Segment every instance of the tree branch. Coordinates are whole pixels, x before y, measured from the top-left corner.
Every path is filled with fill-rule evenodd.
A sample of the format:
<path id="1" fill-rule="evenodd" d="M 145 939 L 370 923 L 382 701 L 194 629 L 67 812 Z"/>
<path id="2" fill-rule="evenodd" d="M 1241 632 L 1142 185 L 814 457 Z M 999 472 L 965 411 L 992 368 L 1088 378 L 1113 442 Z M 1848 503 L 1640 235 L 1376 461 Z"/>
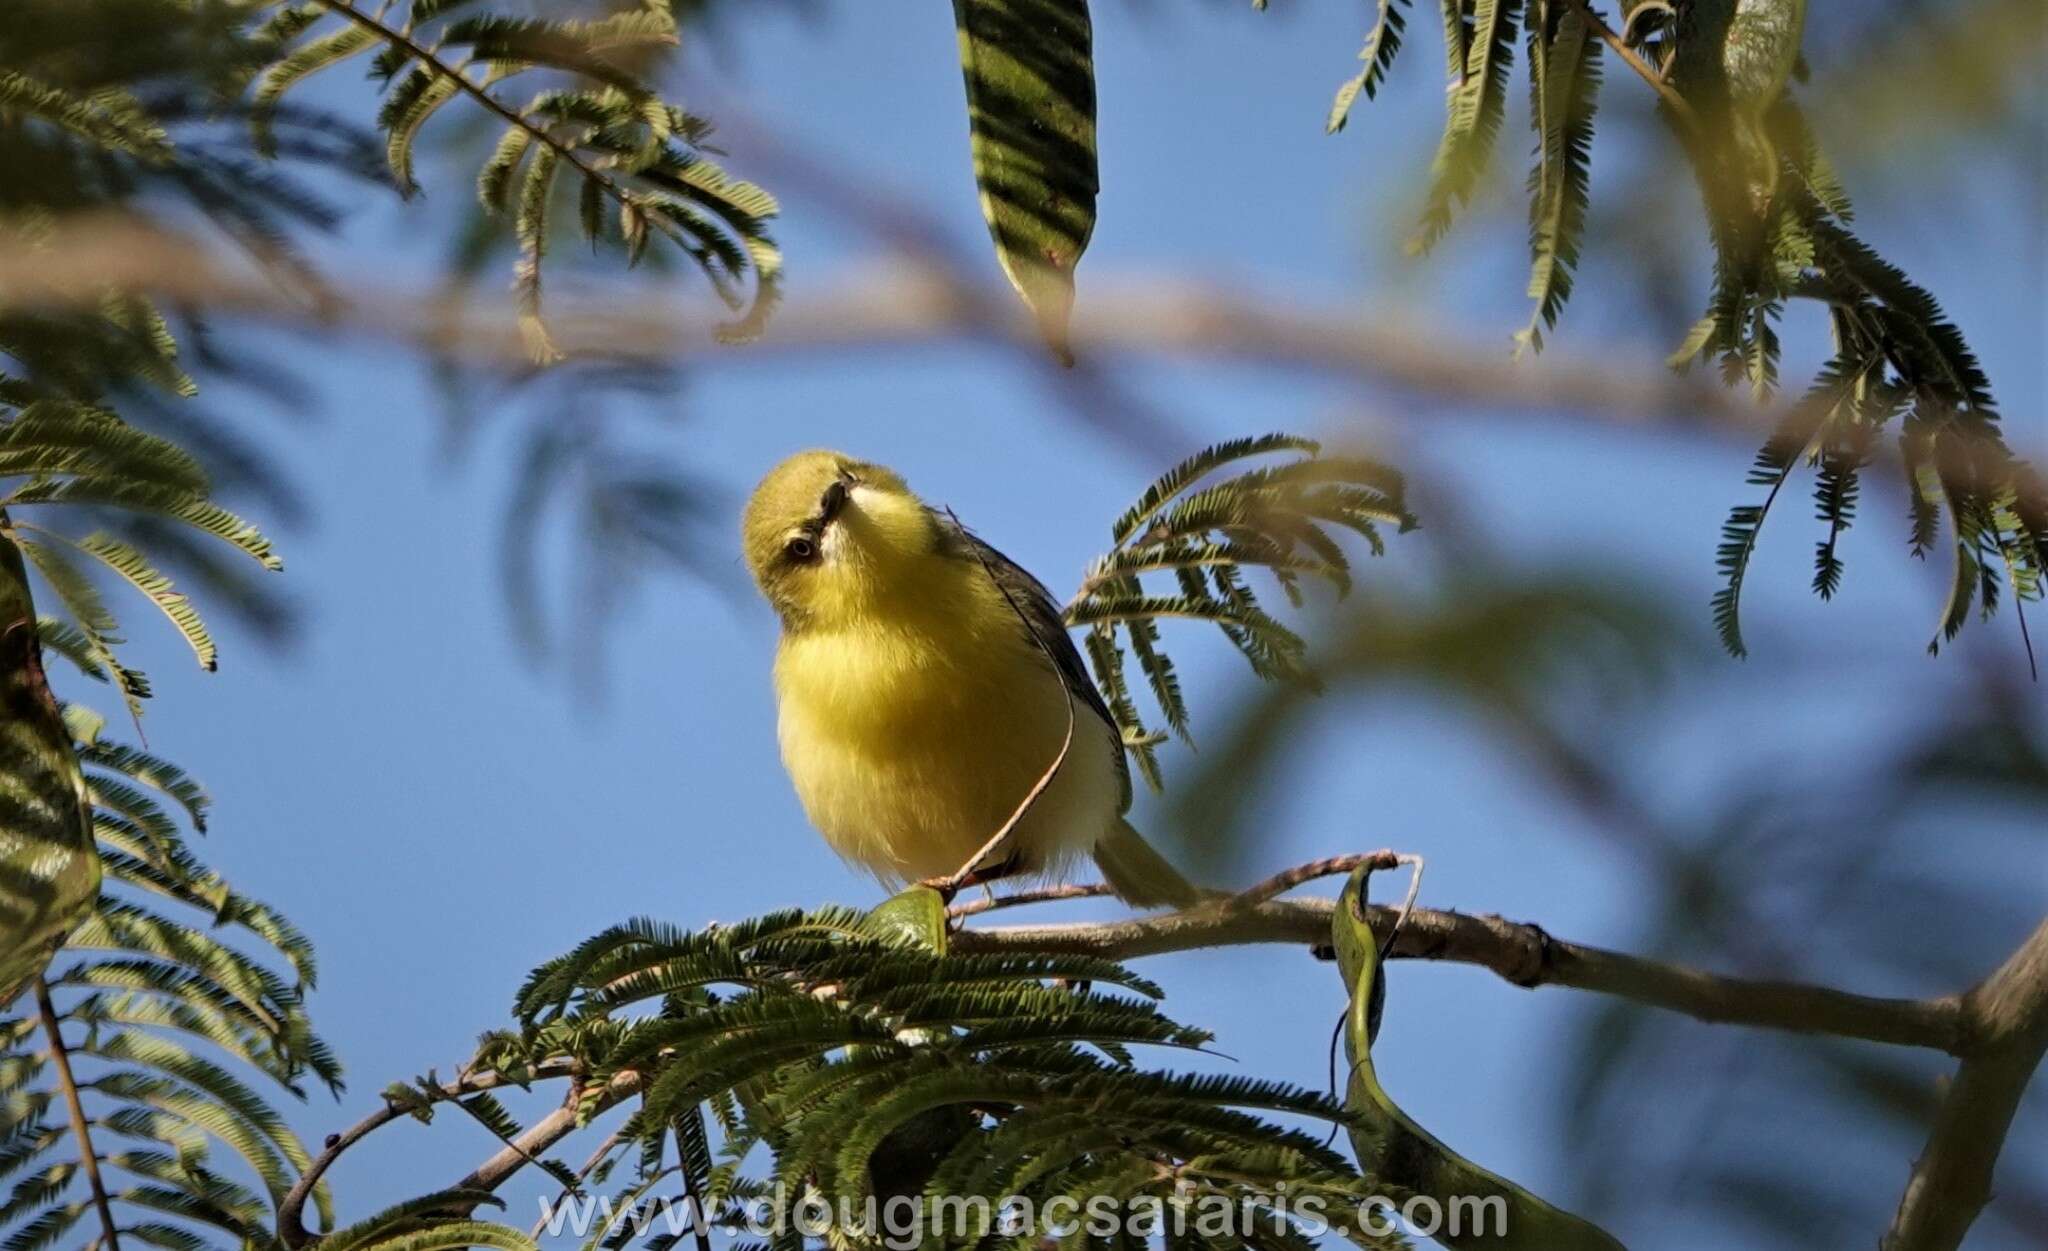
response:
<path id="1" fill-rule="evenodd" d="M 1883 1247 L 1887 1251 L 1954 1249 L 1989 1197 L 1992 1171 L 2021 1096 L 2048 1047 L 2048 921 L 1997 972 L 1966 994 L 1916 1000 L 1869 997 L 1803 983 L 1736 978 L 1553 938 L 1538 926 L 1453 911 L 1372 905 L 1368 919 L 1390 958 L 1449 961 L 1483 967 L 1518 987 L 1563 986 L 1615 996 L 1709 1021 L 1940 1050 L 1963 1061 Z M 1385 867 L 1402 857 L 1379 851 L 1316 861 L 1277 874 L 1240 894 L 1179 911 L 1110 922 L 958 930 L 951 949 L 964 954 L 1059 952 L 1118 959 L 1223 946 L 1279 943 L 1322 949 L 1329 943 L 1335 900 L 1275 898 L 1282 891 L 1365 862 Z M 562 1106 L 542 1117 L 450 1189 L 489 1192 L 583 1124 L 589 1102 L 573 1091 Z M 334 1138 L 280 1205 L 278 1230 L 286 1246 L 299 1249 L 312 1240 L 301 1222 L 305 1202 L 333 1161 L 375 1129 L 410 1113 L 406 1105 L 390 1103 Z M 1090 895 L 1093 889 L 1054 888 L 956 908 L 956 917 L 992 908 Z M 642 1076 L 630 1070 L 616 1075 L 595 1103 L 600 1112 L 640 1091 Z M 507 1084 L 510 1079 L 486 1072 L 440 1087 L 441 1098 L 454 1099 Z M 542 1076 L 569 1076 L 544 1065 Z"/>
<path id="2" fill-rule="evenodd" d="M 1416 908 L 1393 938 L 1390 957 L 1449 961 L 1484 967 L 1518 987 L 1564 986 L 1606 994 L 1716 1022 L 1830 1035 L 1960 1054 L 1965 1040 L 1959 996 L 1919 1000 L 1874 998 L 1801 983 L 1723 977 L 1700 970 L 1555 939 L 1538 927 L 1489 916 Z M 952 949 L 965 953 L 1010 952 L 1081 953 L 1116 959 L 1223 946 L 1279 943 L 1320 947 L 1330 942 L 1332 900 L 1269 900 L 1247 904 L 1236 898 L 1187 910 L 1112 922 L 964 929 L 953 936 Z M 1401 909 L 1374 905 L 1370 923 L 1383 942 L 1394 931 Z"/>
<path id="3" fill-rule="evenodd" d="M 1962 1245 L 1963 1238 L 1991 1196 L 1995 1168 L 2020 1100 L 2048 1050 L 2048 921 L 2043 921 L 2013 957 L 1960 999 L 1961 1063 L 1943 1098 L 1925 1148 L 1916 1161 L 1896 1215 L 1881 1244 L 1883 1251 L 1949 1251 Z"/>
<path id="4" fill-rule="evenodd" d="M 60 1023 L 46 980 L 39 975 L 34 982 L 34 995 L 42 1027 L 47 1035 L 61 1090 L 66 1102 L 73 1131 L 78 1141 L 82 1165 L 103 1232 L 105 1251 L 119 1251 L 118 1229 L 99 1166 L 99 1160 L 70 1061 L 68 1049 L 62 1038 Z"/>
<path id="5" fill-rule="evenodd" d="M 1747 441 L 1773 428 L 1776 414 L 1723 387 L 1656 369 L 1628 373 L 1597 361 L 1549 353 L 1541 361 L 1517 363 L 1454 333 L 1402 320 L 1363 318 L 1348 310 L 1307 308 L 1157 274 L 1100 277 L 1076 317 L 1073 340 L 1086 361 L 1118 356 L 1171 355 L 1320 374 L 1494 409 L 1591 417 L 1633 428 L 1735 433 Z M 367 286 L 308 295 L 281 285 L 278 275 L 225 257 L 197 241 L 119 217 L 66 221 L 44 245 L 0 247 L 0 311 L 97 309 L 109 289 L 149 294 L 233 317 L 330 334 L 338 329 L 467 363 L 526 371 L 532 364 L 517 323 L 490 302 Z M 854 276 L 782 305 L 760 341 L 735 349 L 714 342 L 719 321 L 692 304 L 652 292 L 631 301 L 555 298 L 549 314 L 550 335 L 565 355 L 592 360 L 747 367 L 777 363 L 786 352 L 813 355 L 917 347 L 948 340 L 1012 349 L 1037 362 L 1044 352 L 1036 330 L 1006 293 L 961 282 L 942 265 L 908 260 Z"/>
<path id="6" fill-rule="evenodd" d="M 587 1103 L 573 1090 L 563 1106 L 550 1112 L 454 1185 L 453 1190 L 493 1191 L 520 1169 L 579 1127 L 579 1106 Z M 602 1112 L 641 1090 L 641 1075 L 636 1071 L 628 1070 L 615 1075 L 597 1101 L 591 1113 Z"/>
<path id="7" fill-rule="evenodd" d="M 348 1150 L 377 1129 L 413 1114 L 413 1106 L 388 1100 L 377 1110 L 346 1130 L 329 1138 L 322 1154 L 315 1158 L 285 1197 L 278 1210 L 278 1236 L 287 1248 L 302 1248 L 315 1240 L 303 1223 L 304 1207 L 327 1170 Z M 454 1190 L 491 1191 L 578 1126 L 578 1092 L 572 1089 L 563 1106 L 543 1117 L 449 1189 Z M 493 1072 L 470 1074 L 437 1088 L 436 1099 L 446 1101 L 525 1082 L 573 1076 L 566 1061 L 545 1063 L 519 1079 Z M 614 1077 L 596 1104 L 599 1112 L 638 1091 L 641 1075 L 628 1070 Z"/>
<path id="8" fill-rule="evenodd" d="M 1316 879 L 1349 873 L 1363 866 L 1375 871 L 1391 870 L 1401 863 L 1401 855 L 1389 849 L 1369 853 L 1351 854 L 1328 857 L 1284 870 L 1238 893 L 1231 901 L 1233 907 L 1249 907 L 1265 902 Z"/>
<path id="9" fill-rule="evenodd" d="M 413 1114 L 413 1107 L 387 1099 L 383 1106 L 345 1130 L 329 1137 L 322 1153 L 314 1158 L 278 1207 L 278 1235 L 286 1247 L 299 1248 L 312 1241 L 312 1234 L 303 1225 L 304 1207 L 318 1187 L 323 1175 L 344 1153 L 378 1128 Z M 514 1083 L 512 1079 L 493 1071 L 468 1075 L 439 1087 L 438 1098 L 450 1101 Z M 544 1064 L 534 1076 L 544 1079 L 571 1076 L 566 1064 L 552 1069 Z"/>

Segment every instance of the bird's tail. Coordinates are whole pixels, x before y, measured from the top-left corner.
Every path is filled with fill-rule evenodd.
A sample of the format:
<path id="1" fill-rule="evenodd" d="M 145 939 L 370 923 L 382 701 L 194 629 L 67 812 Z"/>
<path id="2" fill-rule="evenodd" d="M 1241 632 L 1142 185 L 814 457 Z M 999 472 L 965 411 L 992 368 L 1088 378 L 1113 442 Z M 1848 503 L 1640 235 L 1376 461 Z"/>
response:
<path id="1" fill-rule="evenodd" d="M 1127 821 L 1121 820 L 1096 843 L 1092 855 L 1106 882 L 1117 897 L 1136 908 L 1189 907 L 1217 895 L 1194 885 L 1142 837 Z"/>

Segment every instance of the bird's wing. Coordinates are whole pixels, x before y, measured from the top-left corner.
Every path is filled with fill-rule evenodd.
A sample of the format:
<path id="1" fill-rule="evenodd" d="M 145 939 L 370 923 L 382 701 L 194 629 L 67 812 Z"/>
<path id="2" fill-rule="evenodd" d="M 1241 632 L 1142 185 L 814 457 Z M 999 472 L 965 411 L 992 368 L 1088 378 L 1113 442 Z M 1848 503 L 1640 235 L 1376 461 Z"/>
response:
<path id="1" fill-rule="evenodd" d="M 948 514 L 935 514 L 938 523 L 960 559 L 976 560 L 983 565 L 1023 619 L 1024 624 L 1051 656 L 1056 670 L 1070 694 L 1102 721 L 1119 745 L 1116 756 L 1123 805 L 1127 808 L 1132 797 L 1128 764 L 1121 746 L 1121 733 L 1117 721 L 1095 685 L 1081 655 L 1070 637 L 1058 603 L 1044 584 Z"/>

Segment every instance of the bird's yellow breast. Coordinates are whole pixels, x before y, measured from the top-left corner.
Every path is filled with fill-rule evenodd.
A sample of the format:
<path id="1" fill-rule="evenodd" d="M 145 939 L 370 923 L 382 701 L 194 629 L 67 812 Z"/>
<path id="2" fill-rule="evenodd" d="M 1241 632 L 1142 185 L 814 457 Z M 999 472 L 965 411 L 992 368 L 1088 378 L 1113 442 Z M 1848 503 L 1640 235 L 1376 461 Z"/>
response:
<path id="1" fill-rule="evenodd" d="M 897 611 L 784 634 L 775 669 L 782 756 L 808 816 L 840 854 L 893 883 L 952 874 L 998 830 L 1057 756 L 1068 727 L 1069 696 L 1058 674 L 987 579 L 940 571 Z M 1091 709 L 1073 703 L 1074 742 L 1057 778 L 1017 829 L 1013 842 L 1027 871 L 1057 870 L 1070 854 L 1085 851 L 1117 818 L 1121 799 L 1113 733 Z"/>

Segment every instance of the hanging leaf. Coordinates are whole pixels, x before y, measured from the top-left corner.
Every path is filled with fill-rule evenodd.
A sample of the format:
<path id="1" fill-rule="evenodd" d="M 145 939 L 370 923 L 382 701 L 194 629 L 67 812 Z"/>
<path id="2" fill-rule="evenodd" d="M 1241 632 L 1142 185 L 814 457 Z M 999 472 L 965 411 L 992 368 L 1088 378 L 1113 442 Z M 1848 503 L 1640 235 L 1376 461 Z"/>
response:
<path id="1" fill-rule="evenodd" d="M 126 640 L 119 633 L 119 624 L 92 581 L 86 577 L 64 550 L 51 543 L 19 539 L 18 550 L 50 587 L 64 611 L 69 614 L 87 650 L 92 666 L 112 678 L 138 727 L 142 713 L 141 701 L 151 697 L 151 687 L 145 675 L 122 664 L 114 649 Z"/>
<path id="2" fill-rule="evenodd" d="M 79 550 L 96 558 L 149 598 L 179 631 L 193 651 L 201 667 L 209 671 L 217 669 L 218 650 L 197 610 L 186 596 L 175 589 L 169 577 L 152 564 L 142 552 L 105 534 L 95 533 L 76 543 Z"/>
<path id="3" fill-rule="evenodd" d="M 1358 74 L 1339 87 L 1326 121 L 1326 132 L 1333 134 L 1343 130 L 1358 96 L 1362 93 L 1370 100 L 1375 97 L 1400 48 L 1405 27 L 1404 0 L 1378 0 L 1378 15 L 1359 55 L 1362 67 Z"/>
<path id="4" fill-rule="evenodd" d="M 1806 0 L 1737 0 L 1729 17 L 1722 49 L 1722 60 L 1731 102 L 1742 117 L 1759 118 L 1778 98 L 1792 78 L 1800 53 L 1805 21 Z"/>
<path id="5" fill-rule="evenodd" d="M 35 611 L 22 559 L 12 540 L 0 532 L 0 1005 L 4 1005 L 40 973 L 60 941 L 91 908 L 101 878 L 82 775 L 65 721 L 44 677 Z"/>
<path id="6" fill-rule="evenodd" d="M 477 197 L 491 215 L 510 218 L 521 334 L 537 364 L 559 360 L 540 307 L 549 195 L 558 181 L 577 183 L 578 220 L 595 246 L 608 242 L 595 227 L 612 203 L 619 206 L 627 255 L 636 260 L 654 237 L 666 238 L 703 272 L 717 296 L 742 315 L 717 331 L 722 342 L 757 337 L 778 300 L 781 257 L 767 231 L 778 206 L 765 191 L 727 175 L 709 159 L 710 122 L 660 98 L 655 86 L 660 60 L 678 45 L 676 18 L 667 0 L 620 6 L 607 17 L 566 20 L 492 12 L 457 14 L 473 0 L 421 0 L 375 7 L 321 1 L 268 28 L 275 59 L 256 79 L 251 110 L 260 148 L 268 146 L 280 99 L 301 80 L 360 57 L 385 96 L 376 118 L 392 177 L 403 194 L 415 192 L 414 151 L 420 135 L 453 101 L 466 101 L 454 111 L 482 112 L 507 127 L 477 175 Z M 522 106 L 509 97 L 509 83 L 523 74 L 550 80 Z"/>
<path id="7" fill-rule="evenodd" d="M 1540 351 L 1543 330 L 1554 327 L 1571 290 L 1590 204 L 1591 147 L 1600 76 L 1600 45 L 1581 11 L 1567 7 L 1558 13 L 1547 0 L 1540 0 L 1528 9 L 1532 120 L 1538 139 L 1538 160 L 1529 177 L 1531 275 L 1526 293 L 1535 303 L 1529 325 L 1517 337 L 1518 343 Z"/>
<path id="8" fill-rule="evenodd" d="M 1333 940 L 1339 967 L 1351 998 L 1343 1030 L 1351 1074 L 1345 1100 L 1355 1119 L 1346 1122 L 1361 1171 L 1397 1188 L 1448 1204 L 1455 1195 L 1465 1204 L 1477 1199 L 1483 1206 L 1497 1199 L 1505 1204 L 1505 1219 L 1463 1232 L 1449 1225 L 1433 1235 L 1454 1249 L 1483 1246 L 1491 1251 L 1621 1251 L 1622 1244 L 1596 1226 L 1548 1204 L 1513 1183 L 1469 1162 L 1437 1140 L 1394 1104 L 1377 1079 L 1371 1055 L 1380 961 L 1377 942 L 1364 911 L 1364 888 L 1369 871 L 1361 867 L 1349 880 L 1333 916 Z"/>
<path id="9" fill-rule="evenodd" d="M 1449 15 L 1458 5 L 1446 7 L 1447 53 L 1450 59 L 1446 125 L 1432 169 L 1431 184 L 1421 223 L 1406 245 L 1411 254 L 1428 253 L 1449 229 L 1458 208 L 1470 202 L 1477 193 L 1491 159 L 1505 113 L 1506 90 L 1513 60 L 1513 34 L 1521 11 L 1521 0 L 1475 0 L 1469 21 L 1451 22 Z"/>
<path id="10" fill-rule="evenodd" d="M 1063 363 L 1072 364 L 1067 328 L 1074 297 L 1074 272 L 1093 230 L 1098 189 L 1091 23 L 1086 0 L 955 0 L 954 8 L 966 88 L 974 169 L 982 207 L 1002 268 L 1036 318 L 1047 342 Z"/>

